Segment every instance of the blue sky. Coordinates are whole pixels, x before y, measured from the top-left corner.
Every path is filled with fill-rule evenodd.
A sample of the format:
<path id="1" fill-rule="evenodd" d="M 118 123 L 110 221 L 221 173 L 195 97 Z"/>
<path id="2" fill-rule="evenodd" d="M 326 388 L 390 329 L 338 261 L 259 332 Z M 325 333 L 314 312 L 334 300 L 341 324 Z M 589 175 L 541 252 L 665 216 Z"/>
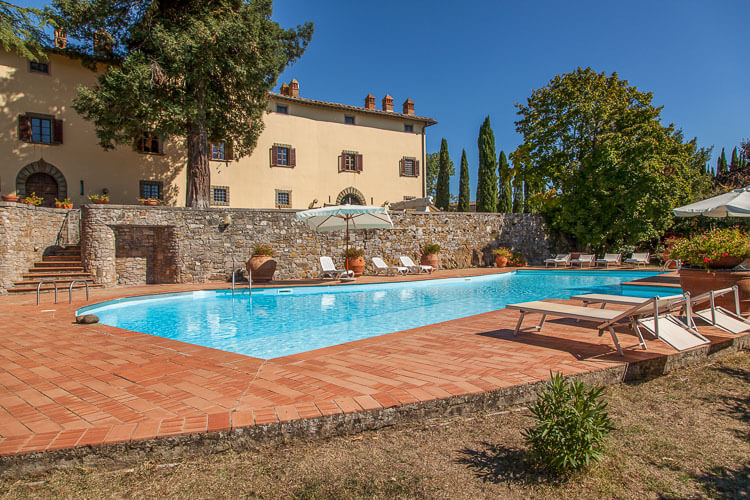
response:
<path id="1" fill-rule="evenodd" d="M 442 137 L 447 139 L 451 157 L 458 168 L 462 147 L 468 152 L 473 199 L 478 157 L 476 135 L 485 116 L 490 115 L 498 151 L 512 152 L 522 139 L 515 131 L 515 102 L 524 102 L 534 88 L 544 87 L 555 74 L 570 72 L 579 66 L 609 73 L 614 71 L 642 91 L 653 91 L 655 105 L 663 105 L 662 120 L 683 129 L 687 138 L 697 137 L 700 146 L 714 146 L 714 160 L 724 146 L 728 156 L 741 139 L 750 139 L 750 65 L 747 58 L 750 3 L 746 0 L 693 1 L 689 0 L 532 2 L 420 0 L 364 2 L 348 0 L 274 0 L 274 19 L 287 28 L 311 20 L 316 30 L 307 52 L 281 76 L 279 83 L 295 78 L 300 81 L 300 96 L 361 106 L 368 92 L 376 96 L 378 105 L 386 92 L 393 96 L 397 112 L 407 96 L 414 101 L 416 114 L 436 119 L 439 123 L 427 130 L 427 152 L 438 151 Z M 452 179 L 452 193 L 458 193 L 458 175 Z M 38 6 L 46 2 L 30 0 L 21 4 Z"/>

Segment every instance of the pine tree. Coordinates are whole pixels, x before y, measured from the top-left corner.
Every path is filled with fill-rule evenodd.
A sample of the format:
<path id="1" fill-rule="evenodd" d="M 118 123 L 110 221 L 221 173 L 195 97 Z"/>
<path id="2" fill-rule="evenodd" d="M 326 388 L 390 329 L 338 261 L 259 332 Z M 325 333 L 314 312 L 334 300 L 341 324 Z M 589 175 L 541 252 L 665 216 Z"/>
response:
<path id="1" fill-rule="evenodd" d="M 457 209 L 458 212 L 470 212 L 470 191 L 469 168 L 465 150 L 462 150 L 462 155 L 460 164 L 459 193 Z"/>
<path id="2" fill-rule="evenodd" d="M 730 167 L 730 171 L 736 171 L 740 168 L 740 163 L 736 147 L 735 146 L 732 152 Z"/>
<path id="3" fill-rule="evenodd" d="M 503 150 L 501 150 L 498 161 L 499 196 L 498 208 L 498 212 L 503 213 L 511 213 L 513 207 L 511 179 L 512 180 L 511 172 L 507 158 Z"/>
<path id="4" fill-rule="evenodd" d="M 436 198 L 435 202 L 437 207 L 441 210 L 446 211 L 450 210 L 450 174 L 451 162 L 448 150 L 447 141 L 444 137 L 442 140 L 439 158 L 439 169 L 436 190 Z"/>
<path id="5" fill-rule="evenodd" d="M 476 208 L 477 212 L 496 212 L 498 201 L 498 184 L 496 172 L 496 164 L 495 143 L 494 134 L 491 128 L 490 119 L 488 115 L 480 128 L 478 140 L 479 157 L 478 180 L 476 202 Z"/>

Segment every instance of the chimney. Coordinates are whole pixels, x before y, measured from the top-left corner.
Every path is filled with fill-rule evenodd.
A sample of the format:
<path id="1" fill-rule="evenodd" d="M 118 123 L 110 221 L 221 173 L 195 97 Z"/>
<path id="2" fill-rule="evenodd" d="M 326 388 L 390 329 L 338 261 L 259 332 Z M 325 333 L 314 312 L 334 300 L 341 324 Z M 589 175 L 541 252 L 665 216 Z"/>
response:
<path id="1" fill-rule="evenodd" d="M 386 94 L 382 101 L 382 110 L 385 111 L 393 112 L 393 99 L 390 95 Z"/>
<path id="2" fill-rule="evenodd" d="M 410 115 L 414 115 L 414 103 L 411 99 L 407 98 L 405 102 L 404 100 L 403 107 L 403 114 Z"/>
<path id="3" fill-rule="evenodd" d="M 55 48 L 60 49 L 65 49 L 67 45 L 67 34 L 60 28 L 54 28 L 54 44 Z"/>
<path id="4" fill-rule="evenodd" d="M 289 84 L 289 95 L 292 97 L 298 98 L 299 96 L 299 83 L 296 79 L 292 79 L 290 83 Z"/>
<path id="5" fill-rule="evenodd" d="M 375 97 L 371 94 L 368 94 L 365 98 L 365 109 L 371 110 L 375 110 L 376 108 L 376 101 Z"/>
<path id="6" fill-rule="evenodd" d="M 280 90 L 280 94 L 285 96 L 289 96 L 290 94 L 289 90 L 289 86 L 287 83 L 283 83 Z"/>

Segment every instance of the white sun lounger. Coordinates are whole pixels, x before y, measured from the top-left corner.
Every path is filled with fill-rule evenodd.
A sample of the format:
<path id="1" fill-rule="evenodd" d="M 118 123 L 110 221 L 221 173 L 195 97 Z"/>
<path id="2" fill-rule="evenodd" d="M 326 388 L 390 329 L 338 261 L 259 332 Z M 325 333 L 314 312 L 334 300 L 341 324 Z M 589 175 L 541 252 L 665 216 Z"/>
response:
<path id="1" fill-rule="evenodd" d="M 415 264 L 411 258 L 402 254 L 399 258 L 401 265 L 407 268 L 409 272 L 414 274 L 425 273 L 432 273 L 434 270 L 433 266 L 427 265 L 419 265 Z"/>
<path id="2" fill-rule="evenodd" d="M 331 257 L 326 256 L 322 256 L 320 259 L 320 264 L 322 269 L 322 273 L 321 277 L 324 278 L 340 279 L 345 277 L 352 278 L 354 277 L 354 272 L 350 270 L 344 270 L 336 268 Z"/>
<path id="3" fill-rule="evenodd" d="M 596 259 L 596 266 L 603 265 L 607 268 L 611 265 L 620 265 L 622 260 L 622 254 L 618 253 L 619 254 L 605 254 L 602 259 Z"/>
<path id="4" fill-rule="evenodd" d="M 545 267 L 548 267 L 549 264 L 554 264 L 554 268 L 558 266 L 558 264 L 566 266 L 570 265 L 571 254 L 557 254 L 554 258 L 550 258 L 545 260 Z"/>
<path id="5" fill-rule="evenodd" d="M 693 313 L 704 321 L 713 326 L 715 326 L 733 334 L 739 334 L 750 330 L 750 319 L 744 318 L 741 314 L 739 296 L 739 291 L 737 286 L 708 292 L 691 298 L 691 303 L 693 307 Z M 735 312 L 730 311 L 720 306 L 715 306 L 715 298 L 730 293 L 734 294 Z M 709 309 L 695 310 L 695 305 L 708 302 Z"/>
<path id="6" fill-rule="evenodd" d="M 589 304 L 601 304 L 602 310 L 608 304 L 612 304 L 632 306 L 642 304 L 650 299 L 646 298 L 603 294 L 585 294 L 581 295 L 571 296 L 570 298 L 574 300 L 581 300 L 586 308 Z"/>
<path id="7" fill-rule="evenodd" d="M 372 260 L 373 264 L 375 267 L 375 274 L 384 274 L 388 275 L 395 274 L 405 274 L 409 271 L 406 267 L 398 266 L 389 266 L 385 263 L 383 259 L 379 257 L 373 257 Z"/>
<path id="8" fill-rule="evenodd" d="M 646 252 L 644 253 L 633 253 L 631 257 L 625 260 L 625 264 L 631 264 L 636 266 L 641 265 L 645 266 L 650 263 L 650 253 Z"/>
<path id="9" fill-rule="evenodd" d="M 595 255 L 591 254 L 579 254 L 578 258 L 570 260 L 571 265 L 579 264 L 582 269 L 584 264 L 588 264 L 590 268 L 594 266 L 595 259 Z"/>

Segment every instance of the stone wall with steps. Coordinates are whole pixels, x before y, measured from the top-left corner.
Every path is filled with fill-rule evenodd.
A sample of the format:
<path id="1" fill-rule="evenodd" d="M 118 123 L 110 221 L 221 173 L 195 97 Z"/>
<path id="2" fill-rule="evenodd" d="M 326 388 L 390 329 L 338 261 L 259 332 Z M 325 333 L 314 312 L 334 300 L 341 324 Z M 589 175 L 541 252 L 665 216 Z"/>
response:
<path id="1" fill-rule="evenodd" d="M 318 258 L 322 255 L 331 255 L 338 266 L 343 266 L 344 232 L 318 234 L 294 219 L 295 210 L 275 210 L 212 208 L 203 210 L 178 207 L 154 207 L 99 205 L 84 205 L 82 209 L 82 257 L 87 270 L 92 272 L 96 282 L 108 285 L 125 284 L 227 281 L 233 269 L 242 269 L 256 244 L 269 244 L 274 248 L 278 265 L 275 280 L 317 278 L 320 272 Z M 428 213 L 400 213 L 392 214 L 394 230 L 352 231 L 351 247 L 363 248 L 369 265 L 369 257 L 380 256 L 392 264 L 400 253 L 419 259 L 420 249 L 426 242 L 441 245 L 441 268 L 457 268 L 491 264 L 494 258 L 491 251 L 501 245 L 523 253 L 531 263 L 539 263 L 549 255 L 549 240 L 543 220 L 538 216 L 526 214 Z M 231 215 L 232 224 L 225 228 L 222 223 L 226 215 Z"/>
<path id="2" fill-rule="evenodd" d="M 14 282 L 25 280 L 24 275 L 35 262 L 43 260 L 43 256 L 59 246 L 79 243 L 79 223 L 80 211 L 30 206 L 16 203 L 0 202 L 0 294 L 8 293 L 7 290 L 13 288 Z"/>

